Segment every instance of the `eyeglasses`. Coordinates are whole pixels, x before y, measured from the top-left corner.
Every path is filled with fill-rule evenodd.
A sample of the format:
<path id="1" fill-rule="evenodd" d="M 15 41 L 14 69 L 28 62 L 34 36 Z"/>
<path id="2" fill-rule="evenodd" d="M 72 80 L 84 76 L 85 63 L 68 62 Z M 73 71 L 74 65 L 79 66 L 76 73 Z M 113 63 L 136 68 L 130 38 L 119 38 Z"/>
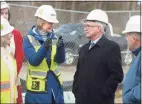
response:
<path id="1" fill-rule="evenodd" d="M 86 24 L 88 25 L 84 24 L 84 28 L 89 28 L 98 27 L 98 25 L 92 25 Z"/>

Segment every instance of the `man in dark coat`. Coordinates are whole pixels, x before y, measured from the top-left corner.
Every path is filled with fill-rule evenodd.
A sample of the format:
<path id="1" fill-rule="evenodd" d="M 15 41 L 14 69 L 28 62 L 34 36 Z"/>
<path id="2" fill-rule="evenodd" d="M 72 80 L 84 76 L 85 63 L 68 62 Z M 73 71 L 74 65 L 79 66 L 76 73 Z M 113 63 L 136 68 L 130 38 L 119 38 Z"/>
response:
<path id="1" fill-rule="evenodd" d="M 86 36 L 86 37 L 90 39 L 90 41 L 81 48 L 79 53 L 79 57 L 77 65 L 77 69 L 74 76 L 73 87 L 72 92 L 73 92 L 76 99 L 76 104 L 114 104 L 115 91 L 116 91 L 118 83 L 120 83 L 123 79 L 123 72 L 121 62 L 121 54 L 120 49 L 118 44 L 112 41 L 107 39 L 104 35 L 105 31 L 104 33 L 105 28 L 108 23 L 108 18 L 107 14 L 103 11 L 99 9 L 98 9 L 91 11 L 87 17 L 88 18 L 84 20 L 84 28 Z"/>

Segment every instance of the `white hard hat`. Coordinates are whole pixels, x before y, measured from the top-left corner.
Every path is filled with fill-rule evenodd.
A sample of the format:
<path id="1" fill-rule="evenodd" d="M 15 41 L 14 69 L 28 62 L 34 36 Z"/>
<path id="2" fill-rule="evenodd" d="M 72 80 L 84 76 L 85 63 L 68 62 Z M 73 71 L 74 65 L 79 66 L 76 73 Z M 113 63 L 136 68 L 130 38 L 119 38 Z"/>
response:
<path id="1" fill-rule="evenodd" d="M 122 33 L 135 32 L 142 32 L 142 27 L 141 25 L 140 27 L 140 22 L 142 25 L 142 21 L 140 21 L 140 18 L 142 20 L 142 17 L 140 15 L 136 15 L 131 17 L 130 18 L 127 22 L 125 29 Z M 141 29 L 139 28 L 141 27 Z"/>
<path id="2" fill-rule="evenodd" d="M 93 10 L 90 12 L 85 20 L 91 20 L 89 21 L 94 20 L 98 21 L 108 24 L 108 17 L 106 13 L 107 12 L 102 11 L 104 10 L 98 9 L 94 9 L 96 10 Z"/>
<path id="3" fill-rule="evenodd" d="M 7 3 L 6 4 L 5 0 L 1 0 L 1 9 L 8 8 L 9 10 L 9 7 Z"/>
<path id="4" fill-rule="evenodd" d="M 52 6 L 48 5 L 43 5 L 41 6 L 40 6 L 37 10 L 35 14 L 35 16 L 47 21 L 48 22 L 55 23 L 59 23 L 59 21 L 58 21 L 56 16 L 56 12 Z"/>
<path id="5" fill-rule="evenodd" d="M 114 33 L 113 32 L 113 28 L 111 24 L 112 23 L 108 23 L 108 25 L 106 27 L 106 32 L 107 34 L 111 34 L 112 37 Z"/>
<path id="6" fill-rule="evenodd" d="M 1 16 L 1 22 L 0 26 L 1 34 L 0 35 L 2 36 L 6 35 L 10 33 L 14 30 L 14 27 L 10 25 L 10 22 L 9 24 L 8 20 Z"/>

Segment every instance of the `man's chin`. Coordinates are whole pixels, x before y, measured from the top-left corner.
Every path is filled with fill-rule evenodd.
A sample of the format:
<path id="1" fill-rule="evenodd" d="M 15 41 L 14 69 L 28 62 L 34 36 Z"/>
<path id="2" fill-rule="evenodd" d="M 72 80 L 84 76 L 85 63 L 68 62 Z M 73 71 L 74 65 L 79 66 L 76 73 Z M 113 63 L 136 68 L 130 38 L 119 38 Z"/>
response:
<path id="1" fill-rule="evenodd" d="M 91 37 L 86 35 L 86 38 L 90 39 Z"/>
<path id="2" fill-rule="evenodd" d="M 89 38 L 90 37 L 89 34 L 84 35 L 87 37 L 85 38 Z"/>

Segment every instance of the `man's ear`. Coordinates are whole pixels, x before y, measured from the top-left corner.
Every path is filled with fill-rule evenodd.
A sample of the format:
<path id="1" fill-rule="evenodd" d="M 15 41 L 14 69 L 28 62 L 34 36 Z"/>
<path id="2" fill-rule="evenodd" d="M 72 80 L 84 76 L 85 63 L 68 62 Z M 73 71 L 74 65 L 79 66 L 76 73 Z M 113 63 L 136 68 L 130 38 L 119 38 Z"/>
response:
<path id="1" fill-rule="evenodd" d="M 96 32 L 100 32 L 101 30 L 101 26 L 98 25 L 98 31 Z"/>

